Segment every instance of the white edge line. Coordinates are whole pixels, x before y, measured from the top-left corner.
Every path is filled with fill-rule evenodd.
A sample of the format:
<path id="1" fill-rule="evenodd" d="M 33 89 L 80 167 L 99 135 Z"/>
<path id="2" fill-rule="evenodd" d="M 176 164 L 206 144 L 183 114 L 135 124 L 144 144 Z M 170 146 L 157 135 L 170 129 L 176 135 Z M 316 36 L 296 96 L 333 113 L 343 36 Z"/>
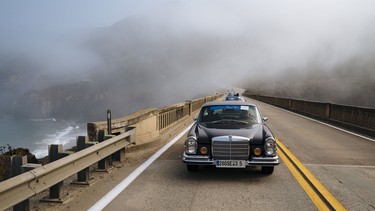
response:
<path id="1" fill-rule="evenodd" d="M 375 168 L 375 166 L 361 165 L 342 165 L 338 164 L 340 165 L 328 164 L 304 164 L 302 165 L 309 166 L 324 167 L 338 167 L 353 168 Z"/>
<path id="2" fill-rule="evenodd" d="M 191 128 L 193 124 L 189 126 L 183 131 L 179 134 L 173 139 L 160 149 L 154 154 L 151 157 L 135 170 L 127 177 L 117 185 L 101 199 L 91 207 L 87 210 L 91 211 L 95 211 L 104 209 L 111 201 L 115 198 L 124 190 L 149 166 L 160 156 L 169 148 L 175 143 Z"/>
<path id="3" fill-rule="evenodd" d="M 318 120 L 307 117 L 291 111 L 275 106 L 261 101 L 258 101 L 271 106 L 278 109 L 295 115 L 312 121 L 319 123 L 332 128 L 342 131 L 355 136 L 365 139 L 370 141 L 375 142 L 375 139 L 370 138 L 353 132 L 337 127 L 330 124 L 325 123 Z M 254 100 L 256 99 L 251 99 Z"/>

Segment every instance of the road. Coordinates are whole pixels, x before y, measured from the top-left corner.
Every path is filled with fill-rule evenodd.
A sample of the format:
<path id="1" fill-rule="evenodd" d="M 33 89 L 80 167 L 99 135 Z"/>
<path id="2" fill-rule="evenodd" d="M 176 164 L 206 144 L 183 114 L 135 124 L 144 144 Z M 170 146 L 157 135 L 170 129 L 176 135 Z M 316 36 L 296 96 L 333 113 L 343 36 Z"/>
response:
<path id="1" fill-rule="evenodd" d="M 260 173 L 258 168 L 240 169 L 228 169 L 204 168 L 197 172 L 188 172 L 181 159 L 184 137 L 182 137 L 138 176 L 132 183 L 104 208 L 104 210 L 317 210 L 316 206 L 287 167 L 284 162 L 277 166 L 273 174 L 268 176 Z M 311 172 L 347 210 L 375 210 L 375 142 L 370 141 L 321 124 L 269 105 L 246 99 L 258 105 L 263 115 L 269 117 L 267 123 L 277 137 Z M 60 207 L 61 210 L 81 210 L 90 208 L 108 192 L 125 178 L 157 150 L 156 148 L 143 152 L 136 161 L 126 165 L 86 190 L 80 197 L 72 200 L 64 206 Z"/>

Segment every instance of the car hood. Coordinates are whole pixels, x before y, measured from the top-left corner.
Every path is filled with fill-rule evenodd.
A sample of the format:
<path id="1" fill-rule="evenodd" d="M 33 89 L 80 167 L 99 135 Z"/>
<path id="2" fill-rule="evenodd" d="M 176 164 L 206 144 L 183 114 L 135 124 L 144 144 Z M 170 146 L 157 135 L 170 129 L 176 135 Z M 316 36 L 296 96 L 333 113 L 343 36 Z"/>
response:
<path id="1" fill-rule="evenodd" d="M 200 124 L 195 124 L 188 134 L 191 136 L 195 136 L 197 139 L 199 143 L 207 144 L 211 144 L 211 140 L 213 137 L 220 136 L 229 136 L 227 135 L 236 136 L 240 136 L 248 138 L 252 140 L 251 143 L 254 144 L 263 144 L 263 127 L 265 127 L 261 124 L 254 125 L 252 128 L 232 129 L 224 129 L 208 128 Z"/>

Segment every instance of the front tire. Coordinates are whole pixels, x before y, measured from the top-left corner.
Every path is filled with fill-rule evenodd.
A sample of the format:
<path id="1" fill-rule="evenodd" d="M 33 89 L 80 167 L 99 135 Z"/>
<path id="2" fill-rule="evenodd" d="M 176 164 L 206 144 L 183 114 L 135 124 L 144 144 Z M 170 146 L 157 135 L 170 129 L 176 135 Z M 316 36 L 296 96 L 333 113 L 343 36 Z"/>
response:
<path id="1" fill-rule="evenodd" d="M 268 175 L 272 174 L 274 170 L 274 166 L 262 166 L 261 171 L 263 174 L 267 174 Z"/>
<path id="2" fill-rule="evenodd" d="M 194 172 L 198 171 L 199 167 L 198 165 L 187 165 L 187 170 L 190 172 Z"/>

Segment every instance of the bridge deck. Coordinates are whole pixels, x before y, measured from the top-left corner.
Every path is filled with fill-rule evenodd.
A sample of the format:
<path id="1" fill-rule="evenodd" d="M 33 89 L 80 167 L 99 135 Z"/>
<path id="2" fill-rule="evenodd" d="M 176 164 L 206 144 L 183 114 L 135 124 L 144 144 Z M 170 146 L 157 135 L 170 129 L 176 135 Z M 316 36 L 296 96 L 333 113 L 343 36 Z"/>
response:
<path id="1" fill-rule="evenodd" d="M 104 210 L 191 210 L 195 209 L 232 210 L 317 210 L 314 204 L 293 176 L 284 163 L 275 168 L 274 174 L 267 176 L 260 174 L 258 169 L 225 169 L 205 168 L 198 172 L 188 173 L 185 166 L 181 161 L 181 156 L 183 149 L 183 138 L 182 138 L 157 159 L 116 198 Z M 249 100 L 259 106 L 264 116 L 269 117 L 268 124 L 276 135 L 283 143 L 348 210 L 372 210 L 375 206 L 375 143 L 324 125 L 260 102 Z M 125 178 L 155 151 L 159 148 L 155 147 L 138 154 L 133 154 L 134 159 L 125 163 L 114 172 L 99 182 L 88 188 L 76 198 L 64 205 L 53 205 L 54 209 L 67 210 L 65 209 L 77 210 L 88 209 L 100 199 L 117 184 Z"/>

